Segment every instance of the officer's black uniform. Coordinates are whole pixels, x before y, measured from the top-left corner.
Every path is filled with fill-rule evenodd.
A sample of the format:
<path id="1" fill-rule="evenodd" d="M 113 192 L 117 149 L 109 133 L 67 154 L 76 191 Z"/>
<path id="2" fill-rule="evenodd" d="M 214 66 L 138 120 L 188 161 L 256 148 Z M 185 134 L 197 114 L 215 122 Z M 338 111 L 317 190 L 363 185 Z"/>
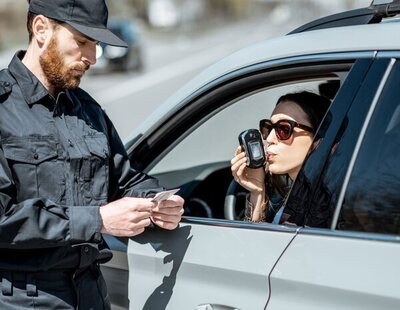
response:
<path id="1" fill-rule="evenodd" d="M 75 277 L 75 286 L 83 291 L 84 299 L 80 297 L 81 309 L 108 309 L 107 297 L 99 298 L 98 291 L 102 289 L 104 282 L 96 267 L 97 263 L 111 258 L 100 233 L 101 224 L 98 207 L 125 196 L 147 197 L 162 189 L 156 180 L 132 169 L 123 145 L 114 127 L 99 105 L 87 93 L 80 89 L 64 91 L 54 99 L 37 79 L 21 62 L 24 52 L 18 52 L 12 60 L 8 68 L 0 72 L 0 260 L 0 274 L 2 281 L 0 295 L 0 309 L 19 309 L 23 307 L 46 309 L 63 309 L 76 306 L 73 295 L 76 289 L 72 284 L 71 277 Z"/>

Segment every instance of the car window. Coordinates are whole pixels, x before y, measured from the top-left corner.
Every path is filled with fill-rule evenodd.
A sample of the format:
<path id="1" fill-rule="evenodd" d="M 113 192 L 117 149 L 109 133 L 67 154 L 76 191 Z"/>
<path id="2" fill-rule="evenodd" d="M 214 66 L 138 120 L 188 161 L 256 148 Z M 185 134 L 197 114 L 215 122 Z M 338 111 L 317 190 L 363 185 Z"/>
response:
<path id="1" fill-rule="evenodd" d="M 230 189 L 233 180 L 230 163 L 239 144 L 238 135 L 244 130 L 252 128 L 258 129 L 260 119 L 269 118 L 278 98 L 284 94 L 306 90 L 316 93 L 322 93 L 328 96 L 335 94 L 340 84 L 340 77 L 335 78 L 323 78 L 304 81 L 298 81 L 282 84 L 256 91 L 250 91 L 239 98 L 225 102 L 224 107 L 213 114 L 208 114 L 206 119 L 202 120 L 200 125 L 191 127 L 189 134 L 172 148 L 149 170 L 149 174 L 158 178 L 163 186 L 170 188 L 180 188 L 180 194 L 185 198 L 185 216 L 233 219 L 229 214 L 228 209 L 235 208 L 234 218 L 243 221 L 246 191 L 240 187 L 235 191 L 236 201 L 228 208 L 226 205 L 227 197 L 230 197 Z"/>
<path id="2" fill-rule="evenodd" d="M 291 92 L 306 90 L 312 91 L 318 93 L 318 86 L 326 81 L 313 81 L 281 86 L 267 89 L 238 100 L 207 120 L 194 130 L 162 159 L 157 163 L 149 173 L 151 175 L 158 174 L 174 170 L 184 169 L 207 164 L 219 162 L 230 162 L 233 156 L 235 150 L 238 145 L 238 136 L 241 131 L 251 128 L 258 128 L 258 123 L 260 119 L 269 117 L 275 105 L 277 100 L 281 95 Z"/>
<path id="3" fill-rule="evenodd" d="M 399 192 L 400 184 L 400 158 L 399 154 L 400 148 L 400 90 L 398 83 L 400 76 L 400 67 L 397 63 L 385 86 L 383 94 L 379 100 L 369 123 L 351 174 L 344 198 L 341 211 L 337 225 L 338 229 L 345 230 L 378 233 L 400 234 L 400 196 Z"/>
<path id="4" fill-rule="evenodd" d="M 371 102 L 380 88 L 381 82 L 385 75 L 390 59 L 360 59 L 356 61 L 336 96 L 317 134 L 320 138 L 316 146 L 306 159 L 286 202 L 282 217 L 287 219 L 289 223 L 294 223 L 298 226 L 304 226 L 314 228 L 335 228 L 337 213 L 341 192 L 351 159 L 364 122 L 368 113 Z"/>

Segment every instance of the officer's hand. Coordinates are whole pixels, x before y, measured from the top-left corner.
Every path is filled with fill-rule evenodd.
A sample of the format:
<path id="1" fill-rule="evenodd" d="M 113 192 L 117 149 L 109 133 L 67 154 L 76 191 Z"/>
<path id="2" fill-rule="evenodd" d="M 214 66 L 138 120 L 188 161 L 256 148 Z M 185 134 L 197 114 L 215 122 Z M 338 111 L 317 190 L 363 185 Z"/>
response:
<path id="1" fill-rule="evenodd" d="M 150 216 L 152 215 L 151 210 L 157 205 L 146 198 L 139 198 L 125 197 L 115 201 L 101 207 L 100 208 L 100 215 L 102 222 L 101 232 L 104 233 L 116 236 L 120 236 L 131 237 L 142 233 L 146 227 L 150 225 Z"/>
<path id="2" fill-rule="evenodd" d="M 177 195 L 172 195 L 169 199 L 159 202 L 156 208 L 152 209 L 152 213 L 151 218 L 154 223 L 158 226 L 165 229 L 171 230 L 175 229 L 180 221 L 184 211 L 183 209 L 184 199 Z"/>

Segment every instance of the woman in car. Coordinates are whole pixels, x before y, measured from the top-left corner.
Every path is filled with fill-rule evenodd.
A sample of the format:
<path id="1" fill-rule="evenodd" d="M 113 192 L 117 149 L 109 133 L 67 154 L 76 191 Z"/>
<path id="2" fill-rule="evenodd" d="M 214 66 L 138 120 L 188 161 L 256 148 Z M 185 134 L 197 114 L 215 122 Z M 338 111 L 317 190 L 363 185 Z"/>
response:
<path id="1" fill-rule="evenodd" d="M 330 100 L 322 96 L 306 91 L 290 93 L 279 98 L 270 118 L 261 120 L 259 124 L 259 129 L 264 141 L 267 163 L 265 167 L 253 169 L 246 166 L 247 159 L 241 147 L 236 148 L 235 156 L 231 161 L 231 168 L 234 179 L 242 186 L 250 192 L 246 199 L 245 220 L 255 222 L 272 222 L 284 201 L 292 183 L 296 178 L 305 158 L 312 148 L 315 133 L 330 104 Z"/>

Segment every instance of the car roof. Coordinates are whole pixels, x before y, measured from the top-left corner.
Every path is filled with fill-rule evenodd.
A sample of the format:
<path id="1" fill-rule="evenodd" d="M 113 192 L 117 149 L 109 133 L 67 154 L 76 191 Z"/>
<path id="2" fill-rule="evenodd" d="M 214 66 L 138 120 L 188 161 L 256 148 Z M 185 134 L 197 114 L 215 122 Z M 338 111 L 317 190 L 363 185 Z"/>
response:
<path id="1" fill-rule="evenodd" d="M 398 19 L 394 19 L 393 22 L 374 24 L 329 28 L 298 33 L 284 36 L 259 42 L 242 49 L 226 57 L 207 68 L 187 83 L 172 95 L 129 135 L 125 142 L 127 142 L 144 133 L 152 127 L 163 121 L 170 114 L 177 110 L 181 105 L 183 100 L 200 88 L 218 78 L 236 70 L 262 62 L 304 55 L 313 55 L 343 52 L 382 51 L 389 51 L 400 50 L 400 40 L 394 39 L 399 37 L 400 29 L 400 23 Z"/>

